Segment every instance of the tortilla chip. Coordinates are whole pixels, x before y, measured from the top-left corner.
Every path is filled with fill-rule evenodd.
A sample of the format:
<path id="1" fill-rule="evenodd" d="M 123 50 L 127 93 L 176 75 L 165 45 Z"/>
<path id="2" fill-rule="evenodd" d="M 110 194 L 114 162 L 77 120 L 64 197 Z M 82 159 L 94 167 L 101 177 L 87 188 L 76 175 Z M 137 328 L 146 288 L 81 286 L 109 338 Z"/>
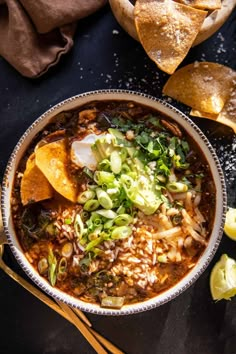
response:
<path id="1" fill-rule="evenodd" d="M 212 114 L 192 109 L 190 113 L 190 115 L 197 117 L 201 117 L 211 119 L 226 125 L 232 128 L 236 134 L 236 82 L 232 81 L 234 86 L 231 91 L 230 95 L 224 106 L 222 110 L 219 114 Z"/>
<path id="2" fill-rule="evenodd" d="M 68 157 L 69 155 L 66 148 L 66 139 L 61 139 L 42 146 L 35 150 L 35 154 L 36 160 L 36 164 L 41 171 L 56 191 L 63 196 L 74 203 L 76 200 L 77 191 L 76 186 L 73 182 L 71 177 L 69 176 L 67 167 L 68 165 Z"/>
<path id="3" fill-rule="evenodd" d="M 136 0 L 134 11 L 134 16 L 136 29 L 141 43 L 149 57 L 155 62 L 160 69 L 169 74 L 172 74 L 183 60 L 191 47 L 200 29 L 207 14 L 207 12 L 187 6 L 171 1 Z"/>
<path id="4" fill-rule="evenodd" d="M 206 118 L 210 119 L 215 120 L 217 119 L 219 115 L 218 114 L 214 114 L 201 111 L 193 109 L 190 111 L 190 115 L 197 117 Z"/>
<path id="5" fill-rule="evenodd" d="M 236 77 L 236 72 L 230 68 L 220 64 L 208 62 L 200 62 L 196 63 L 190 64 L 180 69 L 169 78 L 163 89 L 163 93 L 199 111 L 200 111 L 212 114 L 219 114 L 222 110 L 230 95 L 233 88 L 233 83 Z"/>
<path id="6" fill-rule="evenodd" d="M 221 0 L 177 0 L 177 2 L 193 7 L 200 9 L 211 10 L 211 11 L 222 8 L 221 7 Z"/>
<path id="7" fill-rule="evenodd" d="M 236 115 L 233 121 L 226 116 L 220 114 L 216 115 L 204 112 L 202 112 L 195 110 L 191 110 L 190 113 L 190 115 L 197 117 L 210 119 L 218 122 L 228 126 L 232 128 L 236 134 Z"/>
<path id="8" fill-rule="evenodd" d="M 217 119 L 217 121 L 227 125 L 231 127 L 234 131 L 236 134 L 236 80 L 234 83 L 234 87 L 231 92 L 230 96 L 223 109 L 220 113 Z"/>
<path id="9" fill-rule="evenodd" d="M 234 122 L 227 118 L 222 116 L 220 116 L 217 118 L 217 122 L 221 123 L 230 127 L 233 129 L 234 133 L 236 133 L 236 122 Z"/>
<path id="10" fill-rule="evenodd" d="M 35 166 L 35 153 L 32 153 L 28 158 L 26 164 L 26 170 L 29 170 Z"/>
<path id="11" fill-rule="evenodd" d="M 43 200 L 51 198 L 53 194 L 53 188 L 43 174 L 35 164 L 35 155 L 34 153 L 30 155 L 27 161 L 26 168 L 23 175 L 21 182 L 21 187 L 20 191 L 21 195 L 21 199 L 23 206 L 33 202 L 37 202 Z"/>

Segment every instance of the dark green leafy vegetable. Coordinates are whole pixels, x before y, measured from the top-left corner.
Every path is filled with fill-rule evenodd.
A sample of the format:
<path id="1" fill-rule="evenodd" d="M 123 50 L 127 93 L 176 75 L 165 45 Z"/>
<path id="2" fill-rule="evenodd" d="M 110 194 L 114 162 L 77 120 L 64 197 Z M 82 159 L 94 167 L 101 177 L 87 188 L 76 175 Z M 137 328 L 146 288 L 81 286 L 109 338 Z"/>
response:
<path id="1" fill-rule="evenodd" d="M 49 210 L 40 209 L 37 204 L 36 204 L 31 207 L 32 208 L 26 207 L 25 206 L 22 216 L 21 223 L 26 235 L 30 238 L 33 239 L 48 238 L 52 238 L 55 236 L 56 230 L 55 232 L 55 227 L 53 224 L 53 218 Z"/>

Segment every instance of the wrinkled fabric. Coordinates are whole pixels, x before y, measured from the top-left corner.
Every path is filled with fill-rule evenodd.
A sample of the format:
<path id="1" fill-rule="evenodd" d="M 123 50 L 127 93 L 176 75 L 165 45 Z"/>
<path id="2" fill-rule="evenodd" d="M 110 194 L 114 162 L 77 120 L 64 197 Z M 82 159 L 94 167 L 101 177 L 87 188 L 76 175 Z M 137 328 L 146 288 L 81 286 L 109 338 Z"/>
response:
<path id="1" fill-rule="evenodd" d="M 80 19 L 90 15 L 103 6 L 107 0 L 55 0 L 51 1 L 45 0 L 0 0 L 0 55 L 4 57 L 10 64 L 24 76 L 33 78 L 38 77 L 47 72 L 50 67 L 55 65 L 59 61 L 61 56 L 69 51 L 73 45 L 73 37 L 76 27 L 76 22 Z"/>

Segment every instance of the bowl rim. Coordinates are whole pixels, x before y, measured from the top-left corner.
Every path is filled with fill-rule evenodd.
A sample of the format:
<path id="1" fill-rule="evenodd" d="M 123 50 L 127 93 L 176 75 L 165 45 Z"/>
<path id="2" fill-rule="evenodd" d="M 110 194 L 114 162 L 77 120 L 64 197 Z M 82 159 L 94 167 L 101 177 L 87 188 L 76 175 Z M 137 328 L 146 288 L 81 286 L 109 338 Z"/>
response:
<path id="1" fill-rule="evenodd" d="M 204 134 L 192 120 L 176 108 L 167 102 L 144 93 L 134 91 L 119 89 L 103 89 L 82 93 L 68 98 L 56 104 L 47 110 L 36 119 L 28 128 L 19 140 L 11 154 L 6 167 L 3 179 L 1 201 L 1 207 L 3 219 L 3 224 L 9 246 L 18 263 L 30 279 L 38 286 L 49 295 L 69 305 L 80 309 L 83 311 L 101 315 L 128 315 L 146 311 L 162 305 L 175 298 L 192 285 L 206 269 L 215 254 L 220 243 L 223 232 L 224 221 L 227 205 L 227 196 L 224 175 L 219 161 L 214 149 Z M 40 276 L 30 264 L 23 253 L 12 224 L 10 208 L 10 199 L 13 182 L 9 182 L 14 175 L 20 158 L 19 154 L 25 152 L 30 142 L 41 129 L 45 127 L 52 117 L 64 110 L 70 110 L 95 100 L 122 100 L 135 101 L 154 108 L 167 115 L 172 119 L 179 121 L 180 126 L 184 128 L 189 135 L 196 135 L 203 145 L 197 144 L 202 151 L 205 149 L 206 159 L 211 159 L 216 173 L 215 175 L 211 169 L 213 179 L 216 186 L 216 196 L 220 196 L 222 200 L 216 202 L 216 207 L 215 220 L 212 233 L 209 239 L 208 245 L 199 259 L 196 265 L 179 281 L 174 286 L 152 298 L 145 301 L 127 305 L 118 310 L 103 308 L 98 305 L 87 303 L 67 294 L 56 288 L 53 288 L 45 279 Z M 195 141 L 196 137 L 191 136 Z M 218 210 L 220 215 L 216 215 Z"/>

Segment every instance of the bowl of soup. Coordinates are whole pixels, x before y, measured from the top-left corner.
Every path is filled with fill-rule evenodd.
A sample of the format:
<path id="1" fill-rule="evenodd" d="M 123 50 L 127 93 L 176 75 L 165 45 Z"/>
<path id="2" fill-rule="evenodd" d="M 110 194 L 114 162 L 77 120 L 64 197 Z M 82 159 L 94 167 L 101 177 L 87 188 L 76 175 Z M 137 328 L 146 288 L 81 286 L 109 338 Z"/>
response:
<path id="1" fill-rule="evenodd" d="M 25 272 L 40 288 L 53 297 L 81 310 L 103 315 L 120 315 L 136 313 L 157 307 L 176 297 L 196 281 L 208 265 L 215 253 L 222 235 L 226 205 L 226 191 L 223 173 L 214 150 L 204 134 L 188 117 L 167 103 L 145 94 L 122 90 L 102 90 L 82 94 L 69 98 L 51 108 L 41 116 L 29 127 L 16 146 L 9 160 L 3 180 L 2 202 L 3 222 L 9 245 L 16 259 Z"/>

